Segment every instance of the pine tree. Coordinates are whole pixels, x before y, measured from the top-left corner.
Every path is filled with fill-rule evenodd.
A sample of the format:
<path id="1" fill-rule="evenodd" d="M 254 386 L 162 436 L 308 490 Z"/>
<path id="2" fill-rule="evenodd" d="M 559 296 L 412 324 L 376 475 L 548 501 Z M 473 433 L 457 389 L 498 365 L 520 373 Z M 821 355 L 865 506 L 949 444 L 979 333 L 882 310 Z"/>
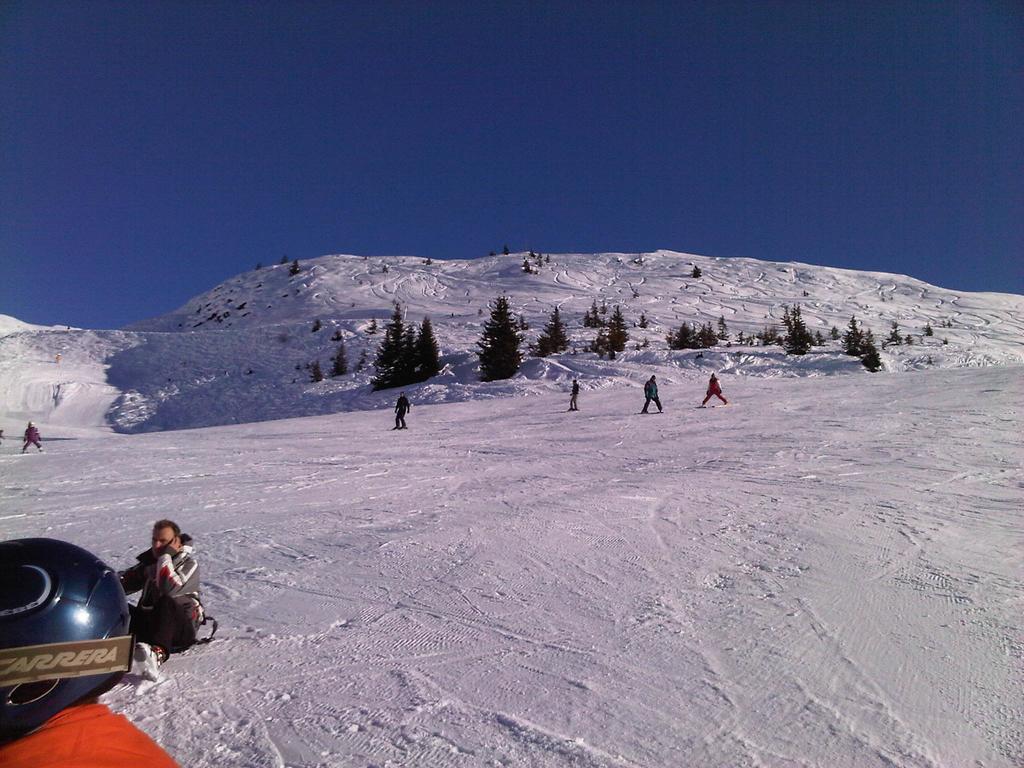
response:
<path id="1" fill-rule="evenodd" d="M 596 337 L 590 346 L 590 351 L 598 354 L 602 359 L 607 354 L 612 352 L 609 345 L 608 330 L 601 326 Z"/>
<path id="2" fill-rule="evenodd" d="M 861 348 L 862 352 L 861 357 L 862 364 L 871 372 L 876 372 L 882 369 L 882 364 L 878 350 L 875 344 L 872 332 L 869 330 L 863 334 L 861 342 Z"/>
<path id="3" fill-rule="evenodd" d="M 378 330 L 378 326 L 376 318 L 372 318 L 369 325 L 366 330 L 366 333 L 371 335 L 376 334 L 377 330 Z"/>
<path id="4" fill-rule="evenodd" d="M 724 316 L 720 316 L 718 320 L 717 326 L 718 330 L 717 336 L 720 341 L 724 341 L 728 340 L 729 336 L 727 326 L 725 321 Z"/>
<path id="5" fill-rule="evenodd" d="M 830 331 L 829 335 L 832 340 L 840 340 L 840 331 L 834 324 Z"/>
<path id="6" fill-rule="evenodd" d="M 802 319 L 801 307 L 797 305 L 791 309 L 787 306 L 784 306 L 783 322 L 787 332 L 782 342 L 787 354 L 804 355 L 810 350 L 814 340 Z"/>
<path id="7" fill-rule="evenodd" d="M 403 357 L 405 350 L 406 327 L 403 321 L 401 307 L 396 302 L 391 320 L 384 328 L 384 337 L 378 349 L 375 362 L 376 373 L 371 382 L 374 390 L 378 390 L 402 385 L 401 377 L 403 370 Z"/>
<path id="8" fill-rule="evenodd" d="M 481 339 L 478 343 L 482 381 L 491 381 L 510 378 L 517 372 L 521 363 L 521 354 L 519 348 L 521 338 L 516 328 L 510 311 L 507 297 L 501 296 L 496 299 L 489 318 L 485 323 Z"/>
<path id="9" fill-rule="evenodd" d="M 864 333 L 857 323 L 855 317 L 851 317 L 846 331 L 842 337 L 842 341 L 845 354 L 860 357 L 863 353 Z"/>
<path id="10" fill-rule="evenodd" d="M 900 334 L 900 330 L 897 321 L 892 321 L 890 333 L 886 340 L 886 343 L 899 345 L 903 343 L 903 340 Z"/>
<path id="11" fill-rule="evenodd" d="M 416 381 L 424 381 L 436 375 L 440 371 L 439 348 L 432 329 L 432 324 L 429 317 L 424 317 L 416 341 L 416 356 L 415 375 Z"/>
<path id="12" fill-rule="evenodd" d="M 360 356 L 357 362 L 356 367 L 356 372 L 362 371 L 366 365 L 367 361 L 367 349 L 364 347 L 361 351 Z"/>
<path id="13" fill-rule="evenodd" d="M 534 272 L 533 268 L 528 260 L 525 257 L 522 264 L 522 270 L 524 273 L 531 274 Z"/>
<path id="14" fill-rule="evenodd" d="M 343 340 L 339 340 L 339 344 L 336 353 L 332 359 L 331 377 L 338 377 L 347 374 L 348 368 L 345 345 Z"/>
<path id="15" fill-rule="evenodd" d="M 559 309 L 556 305 L 547 324 L 539 336 L 536 344 L 532 350 L 534 356 L 542 357 L 562 352 L 569 347 L 565 327 L 561 320 Z"/>
<path id="16" fill-rule="evenodd" d="M 322 321 L 318 318 L 315 319 L 311 329 L 314 334 L 322 329 Z"/>
<path id="17" fill-rule="evenodd" d="M 698 266 L 694 265 L 691 275 L 692 278 L 696 279 L 702 277 L 702 272 Z"/>
<path id="18" fill-rule="evenodd" d="M 319 360 L 315 360 L 310 369 L 311 371 L 311 381 L 315 383 L 323 381 L 324 377 Z"/>
<path id="19" fill-rule="evenodd" d="M 622 314 L 620 305 L 616 305 L 611 318 L 608 324 L 608 329 L 607 338 L 609 350 L 616 353 L 625 350 L 626 344 L 629 338 L 625 320 Z"/>
<path id="20" fill-rule="evenodd" d="M 599 327 L 603 325 L 596 302 L 596 300 L 594 300 L 591 307 L 584 316 L 583 321 L 583 326 L 592 328 Z"/>
<path id="21" fill-rule="evenodd" d="M 688 322 L 684 321 L 680 326 L 675 333 L 669 333 L 667 337 L 668 346 L 674 350 L 683 350 L 687 349 L 698 348 L 698 344 L 695 331 Z"/>
<path id="22" fill-rule="evenodd" d="M 508 245 L 506 244 L 503 249 L 503 254 L 507 256 L 508 255 L 510 254 L 510 250 Z"/>
<path id="23" fill-rule="evenodd" d="M 639 327 L 645 329 L 648 327 L 648 321 L 644 313 L 642 312 L 639 319 L 638 324 Z"/>
<path id="24" fill-rule="evenodd" d="M 404 386 L 417 381 L 416 374 L 417 357 L 416 340 L 416 330 L 414 324 L 407 324 L 404 330 L 400 360 L 396 372 L 396 386 Z"/>
<path id="25" fill-rule="evenodd" d="M 291 267 L 289 269 L 289 275 L 292 276 L 296 275 L 300 272 L 300 268 L 299 263 L 297 258 L 292 263 Z"/>
<path id="26" fill-rule="evenodd" d="M 934 335 L 933 329 L 929 321 L 924 328 L 924 335 L 930 337 Z"/>
<path id="27" fill-rule="evenodd" d="M 716 333 L 710 322 L 702 325 L 700 329 L 697 333 L 697 341 L 700 348 L 710 348 L 716 346 L 718 342 L 718 338 Z"/>
<path id="28" fill-rule="evenodd" d="M 781 337 L 775 324 L 769 324 L 759 333 L 755 336 L 766 346 L 773 345 L 778 345 L 783 343 L 783 338 Z"/>

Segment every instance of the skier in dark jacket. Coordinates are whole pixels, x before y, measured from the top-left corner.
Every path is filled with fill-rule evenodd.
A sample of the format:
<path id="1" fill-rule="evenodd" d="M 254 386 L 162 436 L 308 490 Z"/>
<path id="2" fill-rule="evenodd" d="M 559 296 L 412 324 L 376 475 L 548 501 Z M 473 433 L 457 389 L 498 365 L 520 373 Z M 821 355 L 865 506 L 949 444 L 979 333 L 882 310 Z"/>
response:
<path id="1" fill-rule="evenodd" d="M 647 414 L 649 406 L 652 401 L 657 405 L 659 413 L 663 412 L 662 406 L 659 399 L 656 378 L 653 374 L 645 384 L 644 389 L 645 399 L 645 403 L 641 412 Z"/>
<path id="2" fill-rule="evenodd" d="M 194 558 L 191 536 L 182 533 L 178 525 L 171 520 L 159 520 L 153 526 L 151 548 L 137 556 L 138 564 L 118 574 L 126 595 L 143 590 L 137 606 L 130 606 L 131 618 L 130 630 L 136 637 L 136 659 L 142 666 L 144 675 L 154 678 L 158 676 L 159 665 L 173 652 L 187 649 L 195 642 L 197 630 L 204 617 L 199 591 L 200 582 L 198 564 Z"/>
<path id="3" fill-rule="evenodd" d="M 717 396 L 721 400 L 723 404 L 728 405 L 728 401 L 723 396 L 720 384 L 715 374 L 712 372 L 708 385 L 706 395 L 700 407 L 705 407 L 707 403 L 713 396 Z"/>
<path id="4" fill-rule="evenodd" d="M 579 410 L 577 401 L 580 388 L 578 381 L 573 378 L 571 393 L 569 411 L 577 411 Z"/>
<path id="5" fill-rule="evenodd" d="M 30 420 L 24 433 L 24 443 L 22 453 L 25 453 L 29 445 L 34 444 L 41 453 L 42 451 L 40 434 L 38 429 Z"/>
<path id="6" fill-rule="evenodd" d="M 406 429 L 405 415 L 411 408 L 411 404 L 403 391 L 398 399 L 395 406 L 395 412 L 396 416 L 394 429 Z"/>

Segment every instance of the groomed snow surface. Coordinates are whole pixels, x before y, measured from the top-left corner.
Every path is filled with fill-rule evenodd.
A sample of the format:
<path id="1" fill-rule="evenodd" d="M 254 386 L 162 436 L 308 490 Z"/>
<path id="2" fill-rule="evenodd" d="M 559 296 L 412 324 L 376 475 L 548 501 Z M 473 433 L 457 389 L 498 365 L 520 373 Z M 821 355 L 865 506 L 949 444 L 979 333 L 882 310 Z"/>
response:
<path id="1" fill-rule="evenodd" d="M 414 406 L 407 431 L 393 432 L 388 411 L 360 411 L 281 421 L 137 435 L 44 429 L 44 453 L 23 456 L 10 428 L 0 452 L 0 537 L 49 536 L 76 542 L 122 568 L 145 546 L 153 520 L 175 518 L 196 538 L 209 610 L 222 625 L 215 643 L 170 659 L 162 683 L 125 682 L 104 699 L 157 739 L 183 766 L 851 766 L 1018 766 L 1024 763 L 1022 668 L 1022 368 L 1018 366 L 797 378 L 723 376 L 731 406 L 699 410 L 703 377 L 663 383 L 665 414 L 640 416 L 640 380 L 582 392 L 580 413 L 566 413 L 567 393 Z"/>

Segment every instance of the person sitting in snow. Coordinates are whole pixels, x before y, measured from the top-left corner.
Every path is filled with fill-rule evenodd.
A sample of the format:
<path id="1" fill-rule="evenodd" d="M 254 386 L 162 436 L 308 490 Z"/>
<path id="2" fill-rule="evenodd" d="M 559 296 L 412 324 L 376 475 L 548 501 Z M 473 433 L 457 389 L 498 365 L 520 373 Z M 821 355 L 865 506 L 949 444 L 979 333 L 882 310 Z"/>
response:
<path id="1" fill-rule="evenodd" d="M 396 416 L 394 429 L 406 429 L 405 415 L 411 408 L 411 404 L 403 391 L 395 404 L 395 409 Z"/>
<path id="2" fill-rule="evenodd" d="M 40 434 L 38 429 L 30 420 L 24 433 L 24 444 L 22 449 L 22 453 L 25 453 L 30 444 L 34 444 L 41 453 L 42 451 Z"/>
<path id="3" fill-rule="evenodd" d="M 723 396 L 720 384 L 715 374 L 712 372 L 708 385 L 706 396 L 700 406 L 704 408 L 713 395 L 717 397 L 721 400 L 723 404 L 728 405 L 728 401 Z"/>
<path id="4" fill-rule="evenodd" d="M 140 663 L 143 676 L 155 679 L 159 676 L 159 667 L 171 653 L 185 650 L 195 643 L 197 631 L 204 617 L 199 591 L 200 581 L 198 564 L 194 557 L 191 536 L 182 533 L 178 524 L 165 519 L 155 522 L 152 532 L 151 547 L 137 556 L 138 564 L 118 574 L 126 595 L 142 590 L 138 604 L 130 607 L 131 617 L 130 630 L 136 639 L 135 659 Z"/>

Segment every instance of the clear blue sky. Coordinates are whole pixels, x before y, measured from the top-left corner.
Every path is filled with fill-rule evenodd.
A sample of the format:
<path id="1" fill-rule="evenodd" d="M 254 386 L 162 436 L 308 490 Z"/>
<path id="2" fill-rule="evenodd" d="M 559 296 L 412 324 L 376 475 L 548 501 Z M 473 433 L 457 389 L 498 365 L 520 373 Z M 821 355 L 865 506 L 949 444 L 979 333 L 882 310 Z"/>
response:
<path id="1" fill-rule="evenodd" d="M 254 264 L 340 252 L 469 259 L 508 246 L 550 252 L 676 250 L 906 273 L 944 287 L 1024 293 L 1024 3 L 926 0 L 635 2 L 356 2 L 127 2 L 4 0 L 0 12 L 0 310 L 28 322 L 110 328 L 163 313 Z"/>

